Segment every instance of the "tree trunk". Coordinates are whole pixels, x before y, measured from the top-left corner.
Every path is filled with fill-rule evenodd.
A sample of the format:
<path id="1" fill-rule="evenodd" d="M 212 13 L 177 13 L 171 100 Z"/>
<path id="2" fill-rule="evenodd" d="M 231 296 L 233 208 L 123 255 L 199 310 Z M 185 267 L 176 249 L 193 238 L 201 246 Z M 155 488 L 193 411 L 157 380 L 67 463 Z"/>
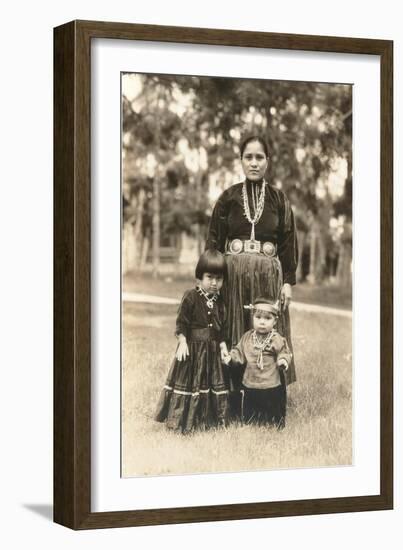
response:
<path id="1" fill-rule="evenodd" d="M 323 230 L 321 231 L 318 227 L 317 236 L 317 253 L 315 271 L 315 281 L 320 282 L 323 280 L 326 261 L 326 248 Z"/>
<path id="2" fill-rule="evenodd" d="M 126 223 L 124 228 L 125 240 L 125 254 L 126 260 L 124 269 L 124 273 L 131 271 L 135 268 L 136 264 L 137 250 L 136 244 L 136 240 L 134 234 L 134 228 L 132 223 Z"/>
<path id="3" fill-rule="evenodd" d="M 307 276 L 307 281 L 312 284 L 315 284 L 316 279 L 315 277 L 316 255 L 316 249 L 317 237 L 316 232 L 314 228 L 312 228 L 310 234 L 310 255 L 309 268 L 309 272 Z"/>
<path id="4" fill-rule="evenodd" d="M 160 260 L 160 208 L 159 185 L 158 178 L 154 176 L 153 183 L 153 193 L 152 224 L 153 229 L 152 244 L 152 274 L 153 278 L 158 277 Z"/>
<path id="5" fill-rule="evenodd" d="M 201 208 L 202 184 L 203 172 L 200 167 L 195 175 L 195 180 L 196 202 L 196 206 L 199 214 Z M 202 249 L 201 228 L 200 223 L 194 224 L 195 235 L 197 243 L 197 247 L 198 257 L 202 253 Z"/>
<path id="6" fill-rule="evenodd" d="M 142 245 L 143 238 L 142 237 L 143 229 L 142 231 L 143 225 L 144 203 L 145 199 L 145 190 L 142 188 L 140 188 L 137 198 L 136 216 L 135 221 L 133 235 L 134 233 L 134 251 L 133 256 L 134 264 L 131 268 L 135 268 L 140 261 L 141 257 Z"/>
<path id="7" fill-rule="evenodd" d="M 337 285 L 343 288 L 347 288 L 351 287 L 352 281 L 351 272 L 352 250 L 351 244 L 347 242 L 343 242 L 341 246 L 337 268 L 336 281 Z"/>
<path id="8" fill-rule="evenodd" d="M 132 228 L 129 223 L 125 222 L 123 228 L 122 232 L 123 236 L 122 249 L 122 272 L 124 276 L 130 269 L 130 244 L 131 246 L 130 239 L 130 232 Z"/>
<path id="9" fill-rule="evenodd" d="M 148 236 L 145 236 L 143 239 L 141 253 L 139 269 L 142 273 L 144 270 L 146 263 L 149 248 L 150 240 Z"/>
<path id="10" fill-rule="evenodd" d="M 337 282 L 341 287 L 346 288 L 351 287 L 352 281 L 351 267 L 352 257 L 352 223 L 350 220 L 345 223 L 338 264 L 337 270 L 337 274 L 336 278 Z"/>
<path id="11" fill-rule="evenodd" d="M 306 232 L 302 231 L 298 231 L 297 236 L 298 241 L 299 257 L 296 273 L 296 278 L 297 282 L 301 281 L 303 277 L 302 266 L 302 258 L 305 244 L 305 240 L 307 235 Z"/>

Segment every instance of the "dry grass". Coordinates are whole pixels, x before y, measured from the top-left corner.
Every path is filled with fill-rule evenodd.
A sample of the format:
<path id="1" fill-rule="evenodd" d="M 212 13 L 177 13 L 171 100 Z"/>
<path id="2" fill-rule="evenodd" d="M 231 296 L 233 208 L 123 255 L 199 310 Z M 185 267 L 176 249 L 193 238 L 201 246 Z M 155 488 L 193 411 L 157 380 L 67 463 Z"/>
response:
<path id="1" fill-rule="evenodd" d="M 255 470 L 346 465 L 352 463 L 351 340 L 351 320 L 326 314 L 293 312 L 292 325 L 298 381 L 289 387 L 286 430 L 279 432 L 272 428 L 234 424 L 227 428 L 194 433 L 185 436 L 167 431 L 164 425 L 152 420 L 156 404 L 173 356 L 176 341 L 173 335 L 176 306 L 128 304 L 124 307 L 123 341 L 122 440 L 123 476 L 129 476 Z"/>

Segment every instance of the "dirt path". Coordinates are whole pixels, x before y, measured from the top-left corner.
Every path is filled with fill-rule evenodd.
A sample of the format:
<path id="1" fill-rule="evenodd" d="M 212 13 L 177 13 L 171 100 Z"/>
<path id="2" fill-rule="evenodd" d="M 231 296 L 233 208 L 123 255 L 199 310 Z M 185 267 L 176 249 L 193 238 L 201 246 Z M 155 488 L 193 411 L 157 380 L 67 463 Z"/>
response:
<path id="1" fill-rule="evenodd" d="M 171 298 L 138 293 L 124 292 L 122 295 L 123 302 L 149 303 L 152 304 L 163 304 L 176 305 L 180 303 L 180 300 Z M 310 304 L 299 302 L 292 302 L 291 308 L 300 311 L 329 314 L 352 318 L 352 311 L 339 309 L 330 307 Z"/>

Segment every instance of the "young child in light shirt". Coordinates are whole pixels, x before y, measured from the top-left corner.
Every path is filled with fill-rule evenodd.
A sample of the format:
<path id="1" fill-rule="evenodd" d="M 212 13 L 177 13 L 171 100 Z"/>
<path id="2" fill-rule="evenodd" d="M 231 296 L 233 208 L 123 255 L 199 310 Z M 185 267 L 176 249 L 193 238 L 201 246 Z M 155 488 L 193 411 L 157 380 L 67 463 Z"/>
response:
<path id="1" fill-rule="evenodd" d="M 286 408 L 286 387 L 284 371 L 288 369 L 292 356 L 285 338 L 278 333 L 275 328 L 279 312 L 277 304 L 264 297 L 258 297 L 251 307 L 253 314 L 253 328 L 244 334 L 237 345 L 224 357 L 224 362 L 228 365 L 234 364 L 243 365 L 245 368 L 242 381 L 242 404 L 241 408 L 243 421 L 247 423 L 256 422 L 260 424 L 274 425 L 279 429 L 285 428 Z"/>

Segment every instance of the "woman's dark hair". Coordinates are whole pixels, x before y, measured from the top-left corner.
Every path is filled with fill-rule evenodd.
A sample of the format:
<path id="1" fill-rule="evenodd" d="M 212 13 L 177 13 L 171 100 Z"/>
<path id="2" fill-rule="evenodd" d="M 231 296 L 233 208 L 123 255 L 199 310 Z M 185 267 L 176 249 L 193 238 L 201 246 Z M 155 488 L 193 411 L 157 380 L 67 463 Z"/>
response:
<path id="1" fill-rule="evenodd" d="M 196 278 L 200 280 L 206 272 L 211 273 L 218 275 L 222 275 L 225 279 L 227 271 L 225 259 L 223 253 L 213 249 L 209 249 L 204 252 L 201 255 L 196 266 L 195 273 Z"/>
<path id="2" fill-rule="evenodd" d="M 269 151 L 268 146 L 266 142 L 261 136 L 257 135 L 251 135 L 246 138 L 241 142 L 240 149 L 240 157 L 242 158 L 245 149 L 248 144 L 252 142 L 259 142 L 262 146 L 264 150 L 266 157 L 269 157 Z"/>

